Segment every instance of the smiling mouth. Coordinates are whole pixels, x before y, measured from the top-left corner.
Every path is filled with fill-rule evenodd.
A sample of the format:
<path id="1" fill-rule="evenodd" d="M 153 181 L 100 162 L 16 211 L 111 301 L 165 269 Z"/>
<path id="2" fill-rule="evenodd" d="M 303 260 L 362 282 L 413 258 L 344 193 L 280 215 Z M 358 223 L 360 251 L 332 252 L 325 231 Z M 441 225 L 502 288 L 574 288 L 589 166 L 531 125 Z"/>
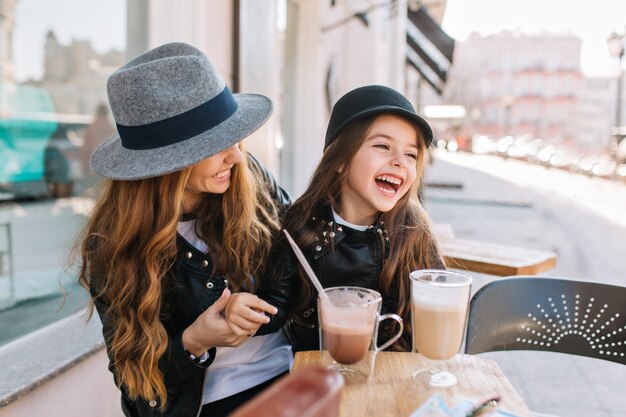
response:
<path id="1" fill-rule="evenodd" d="M 401 178 L 394 176 L 385 174 L 375 177 L 376 184 L 379 190 L 388 195 L 395 195 L 400 188 L 403 182 Z"/>
<path id="2" fill-rule="evenodd" d="M 230 168 L 225 170 L 224 170 L 217 173 L 212 176 L 217 179 L 222 179 L 230 175 Z"/>

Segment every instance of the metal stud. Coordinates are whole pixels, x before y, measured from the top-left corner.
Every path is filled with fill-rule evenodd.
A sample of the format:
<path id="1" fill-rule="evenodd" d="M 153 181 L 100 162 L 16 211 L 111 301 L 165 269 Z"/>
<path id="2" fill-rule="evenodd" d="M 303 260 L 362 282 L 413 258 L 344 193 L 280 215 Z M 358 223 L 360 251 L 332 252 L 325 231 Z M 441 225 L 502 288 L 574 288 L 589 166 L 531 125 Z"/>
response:
<path id="1" fill-rule="evenodd" d="M 342 231 L 343 231 L 342 227 L 340 226 L 336 229 L 341 232 Z"/>
<path id="2" fill-rule="evenodd" d="M 329 236 L 332 238 L 336 237 L 335 236 L 335 233 L 334 232 L 330 232 Z"/>
<path id="3" fill-rule="evenodd" d="M 325 231 L 321 234 L 325 237 L 327 235 L 327 231 Z"/>
<path id="4" fill-rule="evenodd" d="M 193 255 L 192 254 L 191 252 L 187 252 L 186 251 L 185 256 L 187 259 L 191 259 Z"/>
<path id="5" fill-rule="evenodd" d="M 228 287 L 229 283 L 227 279 L 226 279 L 223 280 L 226 287 L 227 285 Z"/>
<path id="6" fill-rule="evenodd" d="M 149 403 L 149 405 L 152 409 L 153 408 L 157 406 L 157 402 L 155 400 L 151 400 Z"/>
<path id="7" fill-rule="evenodd" d="M 318 245 L 315 249 L 317 250 L 315 251 L 319 251 L 318 252 L 322 250 L 322 247 Z"/>
<path id="8" fill-rule="evenodd" d="M 205 268 L 208 267 L 208 262 L 207 260 L 203 260 L 201 263 L 201 266 Z"/>
<path id="9" fill-rule="evenodd" d="M 206 288 L 209 289 L 213 289 L 214 287 L 214 283 L 212 282 L 207 282 L 206 284 Z"/>

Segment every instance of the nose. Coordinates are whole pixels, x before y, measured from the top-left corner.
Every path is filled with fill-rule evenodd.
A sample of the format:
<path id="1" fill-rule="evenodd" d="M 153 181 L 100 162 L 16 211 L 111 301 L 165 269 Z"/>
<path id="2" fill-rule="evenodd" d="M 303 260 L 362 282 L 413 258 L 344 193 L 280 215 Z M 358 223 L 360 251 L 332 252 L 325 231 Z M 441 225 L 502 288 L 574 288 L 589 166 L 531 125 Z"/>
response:
<path id="1" fill-rule="evenodd" d="M 238 143 L 225 150 L 226 154 L 227 153 L 225 158 L 224 159 L 225 162 L 231 164 L 238 164 L 242 162 L 243 158 L 243 154 L 239 148 L 239 143 Z"/>
<path id="2" fill-rule="evenodd" d="M 391 162 L 391 165 L 395 167 L 402 168 L 406 168 L 407 164 L 406 157 L 403 152 L 395 152 L 393 155 Z"/>

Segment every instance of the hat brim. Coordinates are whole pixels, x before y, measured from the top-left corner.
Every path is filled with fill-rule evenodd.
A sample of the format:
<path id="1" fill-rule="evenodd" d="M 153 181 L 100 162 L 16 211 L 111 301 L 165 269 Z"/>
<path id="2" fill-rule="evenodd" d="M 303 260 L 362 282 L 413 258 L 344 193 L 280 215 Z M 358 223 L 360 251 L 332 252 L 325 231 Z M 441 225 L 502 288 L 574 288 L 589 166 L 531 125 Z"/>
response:
<path id="1" fill-rule="evenodd" d="M 239 106 L 233 115 L 218 125 L 200 134 L 177 143 L 159 148 L 144 150 L 132 150 L 123 147 L 119 135 L 107 140 L 94 150 L 90 160 L 90 166 L 98 174 L 109 179 L 120 180 L 136 180 L 155 177 L 181 170 L 210 157 L 239 142 L 260 128 L 271 116 L 273 109 L 271 99 L 259 94 L 233 94 Z"/>
<path id="2" fill-rule="evenodd" d="M 395 114 L 406 118 L 416 123 L 421 130 L 426 142 L 427 147 L 431 145 L 433 140 L 433 132 L 428 122 L 418 115 L 400 107 L 385 105 L 383 106 L 372 107 L 359 113 L 354 114 L 353 116 L 343 122 L 340 126 L 336 128 L 332 135 L 327 140 L 327 146 L 335 139 L 348 124 L 356 120 L 364 118 L 369 116 L 381 114 Z"/>

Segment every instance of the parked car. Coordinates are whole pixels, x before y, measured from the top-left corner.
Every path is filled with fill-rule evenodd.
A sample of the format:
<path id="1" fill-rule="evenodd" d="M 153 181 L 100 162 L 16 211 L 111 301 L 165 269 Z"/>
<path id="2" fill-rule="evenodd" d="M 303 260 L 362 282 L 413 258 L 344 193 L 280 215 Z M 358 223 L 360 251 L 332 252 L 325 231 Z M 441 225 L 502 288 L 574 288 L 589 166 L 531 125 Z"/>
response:
<path id="1" fill-rule="evenodd" d="M 479 154 L 495 154 L 497 149 L 497 144 L 495 139 L 484 135 L 474 134 L 471 139 L 472 153 Z"/>
<path id="2" fill-rule="evenodd" d="M 60 197 L 72 195 L 73 184 L 82 176 L 79 155 L 81 131 L 93 120 L 93 116 L 60 114 L 56 113 L 52 102 L 47 91 L 39 87 L 24 85 L 0 85 L 0 164 L 0 199 Z"/>

